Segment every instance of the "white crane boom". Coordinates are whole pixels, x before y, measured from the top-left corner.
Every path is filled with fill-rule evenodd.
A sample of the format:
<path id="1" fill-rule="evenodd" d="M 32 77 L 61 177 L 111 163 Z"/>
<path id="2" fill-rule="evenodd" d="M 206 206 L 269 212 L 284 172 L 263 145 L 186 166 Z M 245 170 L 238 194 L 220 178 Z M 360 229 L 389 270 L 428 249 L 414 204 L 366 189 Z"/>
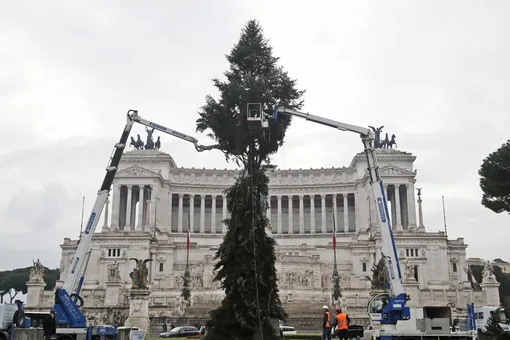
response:
<path id="1" fill-rule="evenodd" d="M 344 123 L 314 115 L 287 108 L 280 105 L 276 105 L 272 119 L 276 119 L 280 112 L 303 118 L 310 121 L 338 129 L 342 131 L 347 131 L 356 133 L 360 135 L 363 143 L 367 161 L 367 168 L 370 178 L 370 184 L 372 191 L 373 201 L 377 210 L 377 218 L 382 241 L 382 255 L 384 256 L 389 275 L 390 295 L 396 297 L 406 293 L 402 284 L 402 277 L 398 257 L 388 212 L 387 202 L 375 155 L 374 142 L 374 133 L 371 129 Z"/>

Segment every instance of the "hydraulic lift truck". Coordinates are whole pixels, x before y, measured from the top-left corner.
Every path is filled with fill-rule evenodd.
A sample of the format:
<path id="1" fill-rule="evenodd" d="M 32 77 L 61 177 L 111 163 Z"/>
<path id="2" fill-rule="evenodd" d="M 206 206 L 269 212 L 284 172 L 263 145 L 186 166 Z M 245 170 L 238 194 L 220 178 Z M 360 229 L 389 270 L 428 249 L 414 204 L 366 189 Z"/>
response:
<path id="1" fill-rule="evenodd" d="M 307 120 L 343 131 L 348 131 L 360 135 L 363 144 L 367 162 L 370 186 L 372 190 L 373 199 L 377 212 L 379 228 L 382 242 L 382 255 L 385 260 L 389 278 L 388 287 L 388 294 L 384 294 L 384 301 L 376 315 L 370 315 L 373 323 L 378 325 L 374 329 L 365 331 L 364 338 L 384 340 L 441 339 L 451 338 L 464 339 L 472 339 L 477 336 L 472 332 L 460 332 L 456 333 L 450 332 L 448 324 L 448 332 L 441 332 L 437 333 L 418 330 L 410 332 L 397 331 L 397 322 L 410 319 L 410 308 L 405 305 L 410 300 L 410 296 L 406 293 L 402 283 L 402 278 L 395 241 L 393 236 L 384 189 L 376 159 L 374 144 L 374 133 L 368 128 L 347 124 L 287 108 L 281 105 L 275 105 L 272 116 L 265 114 L 261 109 L 257 112 L 248 116 L 248 121 L 252 124 L 256 125 L 260 124 L 262 130 L 268 129 L 268 122 L 276 120 L 280 112 L 303 118 Z"/>
<path id="2" fill-rule="evenodd" d="M 127 113 L 127 121 L 119 141 L 115 146 L 106 169 L 106 174 L 97 196 L 96 200 L 75 254 L 62 288 L 57 288 L 55 292 L 55 301 L 54 308 L 57 327 L 57 340 L 69 340 L 116 339 L 117 328 L 109 325 L 87 326 L 86 318 L 80 309 L 83 305 L 83 298 L 79 295 L 84 281 L 84 277 L 91 252 L 91 241 L 107 199 L 113 182 L 132 127 L 135 122 L 171 135 L 194 144 L 196 150 L 200 152 L 208 149 L 207 146 L 198 145 L 197 139 L 144 119 L 138 115 L 138 111 L 130 109 Z M 29 322 L 17 323 L 25 327 L 11 327 L 8 340 L 27 340 L 27 332 L 33 331 L 37 332 L 38 328 L 22 329 L 29 326 Z M 33 338 L 29 335 L 29 339 L 37 339 L 35 333 Z"/>

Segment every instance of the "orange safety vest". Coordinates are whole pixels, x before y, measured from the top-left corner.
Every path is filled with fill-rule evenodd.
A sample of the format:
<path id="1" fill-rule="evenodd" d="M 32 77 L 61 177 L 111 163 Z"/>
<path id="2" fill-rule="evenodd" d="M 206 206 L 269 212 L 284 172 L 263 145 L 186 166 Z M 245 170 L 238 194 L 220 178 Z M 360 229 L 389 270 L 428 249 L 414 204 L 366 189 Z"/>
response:
<path id="1" fill-rule="evenodd" d="M 336 317 L 337 322 L 338 330 L 343 330 L 348 329 L 347 316 L 346 314 L 342 313 L 341 314 L 337 314 Z"/>
<path id="2" fill-rule="evenodd" d="M 324 312 L 326 313 L 328 317 L 325 328 L 331 328 L 330 320 L 331 316 L 330 312 Z"/>

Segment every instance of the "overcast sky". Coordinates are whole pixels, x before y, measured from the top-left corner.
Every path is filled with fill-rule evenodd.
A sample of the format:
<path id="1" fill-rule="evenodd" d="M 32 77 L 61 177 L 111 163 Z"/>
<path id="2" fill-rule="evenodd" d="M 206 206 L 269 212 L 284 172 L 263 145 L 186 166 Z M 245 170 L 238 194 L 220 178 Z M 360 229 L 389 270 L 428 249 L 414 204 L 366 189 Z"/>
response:
<path id="1" fill-rule="evenodd" d="M 417 186 L 423 188 L 424 225 L 431 231 L 443 230 L 441 194 L 445 195 L 448 231 L 451 238 L 465 237 L 469 257 L 508 257 L 509 214 L 496 214 L 482 206 L 477 172 L 482 160 L 509 138 L 510 74 L 509 31 L 510 1 L 314 1 L 225 1 L 107 1 L 5 1 L 0 4 L 0 138 L 0 176 L 2 188 L 0 196 L 0 270 L 30 265 L 33 258 L 39 258 L 48 267 L 58 267 L 60 260 L 60 244 L 64 237 L 76 238 L 79 232 L 82 195 L 86 197 L 86 212 L 90 210 L 104 175 L 104 167 L 124 125 L 126 110 L 135 108 L 146 118 L 185 133 L 195 135 L 206 145 L 205 136 L 195 134 L 195 120 L 207 94 L 215 94 L 211 79 L 222 75 L 228 65 L 224 57 L 235 43 L 245 22 L 252 18 L 258 19 L 282 64 L 306 91 L 304 111 L 358 125 L 385 125 L 385 132 L 396 134 L 399 149 L 416 154 Z M 347 165 L 362 146 L 357 136 L 295 119 L 288 133 L 285 145 L 274 159 L 281 168 L 339 167 Z M 172 155 L 180 167 L 232 168 L 218 151 L 197 154 L 190 144 L 162 135 L 162 150 Z"/>

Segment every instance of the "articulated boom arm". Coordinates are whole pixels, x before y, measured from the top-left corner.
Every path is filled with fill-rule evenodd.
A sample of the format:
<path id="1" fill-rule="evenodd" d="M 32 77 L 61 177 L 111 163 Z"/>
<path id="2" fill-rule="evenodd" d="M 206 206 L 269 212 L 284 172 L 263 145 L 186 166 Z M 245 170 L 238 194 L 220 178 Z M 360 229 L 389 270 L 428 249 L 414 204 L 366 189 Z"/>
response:
<path id="1" fill-rule="evenodd" d="M 285 113 L 303 118 L 310 121 L 338 129 L 342 131 L 347 131 L 359 134 L 364 145 L 370 179 L 370 185 L 372 189 L 374 203 L 377 210 L 378 222 L 380 229 L 382 241 L 382 254 L 385 258 L 389 276 L 389 282 L 390 304 L 393 306 L 388 306 L 388 312 L 390 315 L 391 323 L 396 324 L 396 319 L 404 319 L 403 313 L 405 302 L 408 298 L 402 284 L 402 278 L 398 258 L 397 250 L 395 244 L 388 212 L 387 201 L 375 155 L 375 151 L 373 143 L 374 139 L 374 132 L 368 128 L 361 127 L 344 123 L 283 107 L 276 105 L 272 119 L 276 119 L 279 112 Z"/>
<path id="2" fill-rule="evenodd" d="M 109 163 L 106 169 L 106 174 L 100 189 L 85 229 L 81 237 L 77 250 L 65 281 L 63 287 L 68 294 L 74 295 L 79 293 L 87 265 L 91 244 L 92 236 L 96 228 L 101 214 L 109 194 L 114 179 L 131 130 L 135 122 L 158 130 L 194 144 L 196 151 L 203 151 L 208 147 L 200 146 L 195 138 L 144 119 L 138 115 L 137 110 L 130 110 L 127 114 L 127 121 L 119 141 L 115 146 Z"/>

